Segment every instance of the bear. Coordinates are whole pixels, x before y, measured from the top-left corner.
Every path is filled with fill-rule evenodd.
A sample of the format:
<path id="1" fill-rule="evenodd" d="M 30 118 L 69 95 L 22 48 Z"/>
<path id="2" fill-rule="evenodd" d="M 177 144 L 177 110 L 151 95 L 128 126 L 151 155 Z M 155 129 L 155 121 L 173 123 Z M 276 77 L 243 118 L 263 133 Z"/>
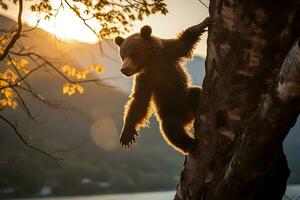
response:
<path id="1" fill-rule="evenodd" d="M 126 38 L 118 36 L 115 38 L 115 42 L 119 47 L 119 54 L 123 62 L 121 70 L 122 74 L 128 77 L 134 77 L 132 90 L 125 108 L 124 115 L 124 123 L 120 139 L 121 147 L 128 148 L 135 143 L 136 136 L 139 136 L 139 128 L 147 125 L 149 117 L 155 112 L 159 123 L 161 132 L 168 144 L 185 155 L 193 151 L 197 145 L 197 139 L 190 134 L 188 130 L 194 120 L 198 102 L 201 95 L 201 87 L 191 86 L 191 79 L 183 67 L 182 62 L 184 58 L 190 58 L 195 45 L 199 40 L 199 38 L 206 29 L 214 20 L 209 17 L 202 22 L 187 29 L 181 33 L 174 39 L 162 39 L 151 35 L 152 31 L 151 27 L 147 25 L 141 28 L 140 33 L 136 33 Z"/>

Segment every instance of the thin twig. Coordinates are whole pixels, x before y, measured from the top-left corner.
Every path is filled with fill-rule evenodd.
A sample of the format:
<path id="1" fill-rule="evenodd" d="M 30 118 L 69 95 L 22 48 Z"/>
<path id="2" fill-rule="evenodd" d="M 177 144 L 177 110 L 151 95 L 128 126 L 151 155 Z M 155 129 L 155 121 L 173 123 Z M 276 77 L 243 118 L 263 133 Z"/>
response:
<path id="1" fill-rule="evenodd" d="M 202 0 L 198 0 L 204 7 L 208 8 L 208 7 Z"/>
<path id="2" fill-rule="evenodd" d="M 76 145 L 76 146 L 69 148 L 57 150 L 50 152 L 53 153 L 65 153 L 75 151 L 80 149 L 80 147 L 81 149 L 83 145 L 86 144 L 87 140 L 85 137 L 85 140 L 79 144 Z"/>
<path id="3" fill-rule="evenodd" d="M 43 64 L 47 65 L 62 77 L 67 81 L 70 83 L 76 84 L 76 83 L 80 84 L 81 83 L 87 83 L 92 82 L 96 84 L 97 85 L 105 87 L 113 88 L 115 87 L 111 86 L 105 84 L 99 83 L 104 80 L 110 79 L 112 78 L 94 79 L 83 80 L 75 81 L 73 80 L 68 77 L 56 68 L 52 63 L 42 56 L 38 54 L 33 52 L 25 53 L 21 53 L 9 52 L 12 54 L 20 56 L 27 56 L 33 60 L 37 60 L 32 56 L 34 56 L 39 59 L 43 61 L 44 62 Z M 1 87 L 0 89 L 3 89 L 8 86 L 3 86 L 5 87 Z M 115 78 L 114 76 L 113 78 Z"/>
<path id="4" fill-rule="evenodd" d="M 101 44 L 100 42 L 100 38 L 97 32 L 87 23 L 85 18 L 83 18 L 80 14 L 76 9 L 76 8 L 71 5 L 67 0 L 64 0 L 64 1 L 72 11 L 76 14 L 79 19 L 81 19 L 85 26 L 89 28 L 97 37 L 99 42 L 99 46 L 101 53 L 103 53 L 103 49 Z"/>
<path id="5" fill-rule="evenodd" d="M 38 19 L 37 22 L 34 27 L 31 28 L 26 30 L 22 31 L 22 33 L 29 32 L 35 30 L 38 26 L 41 20 L 42 19 Z"/>
<path id="6" fill-rule="evenodd" d="M 22 142 L 22 143 L 30 148 L 43 154 L 54 160 L 62 160 L 55 157 L 49 153 L 29 143 L 28 142 L 12 123 L 2 115 L 0 113 L 0 119 L 1 119 L 12 128 L 15 133 L 19 138 Z"/>
<path id="7" fill-rule="evenodd" d="M 30 110 L 22 96 L 15 87 L 9 87 L 12 88 L 17 95 L 20 102 L 21 106 L 23 109 L 23 110 L 29 117 L 31 119 L 35 122 L 38 123 L 38 122 L 34 116 L 32 114 Z M 31 88 L 30 84 L 28 83 L 27 82 L 23 76 L 21 74 L 18 69 L 15 65 L 12 59 L 8 53 L 8 57 L 14 69 L 18 75 L 21 80 L 23 80 L 23 81 L 28 88 Z"/>

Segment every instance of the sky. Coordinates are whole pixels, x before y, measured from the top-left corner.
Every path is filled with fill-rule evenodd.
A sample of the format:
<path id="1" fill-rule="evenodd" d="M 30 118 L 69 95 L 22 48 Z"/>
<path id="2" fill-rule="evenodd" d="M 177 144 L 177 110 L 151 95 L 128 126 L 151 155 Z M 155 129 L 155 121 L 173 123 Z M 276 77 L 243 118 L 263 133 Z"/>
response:
<path id="1" fill-rule="evenodd" d="M 139 31 L 141 27 L 147 24 L 152 27 L 153 35 L 163 38 L 175 37 L 179 33 L 190 26 L 200 23 L 204 18 L 208 16 L 208 9 L 199 2 L 199 0 L 165 0 L 169 13 L 165 16 L 160 14 L 152 15 L 142 21 L 138 21 L 134 22 L 132 31 L 126 35 L 128 35 Z M 97 38 L 70 10 L 66 9 L 58 15 L 55 19 L 49 21 L 41 20 L 38 27 L 54 34 L 59 38 L 63 40 L 73 39 L 74 40 L 78 40 L 82 42 L 95 43 L 97 42 Z M 30 25 L 34 26 L 37 20 L 37 16 L 25 8 L 29 6 L 28 1 L 25 5 L 23 16 L 24 22 Z M 206 41 L 207 35 L 204 34 L 195 51 L 196 55 L 206 56 Z M 10 9 L 6 11 L 0 10 L 0 14 L 16 19 L 18 8 L 17 6 L 10 6 Z M 98 27 L 97 22 L 91 22 L 93 27 Z M 60 1 L 54 0 L 51 1 L 55 3 L 53 7 Z M 208 1 L 204 1 L 207 5 L 208 5 Z"/>

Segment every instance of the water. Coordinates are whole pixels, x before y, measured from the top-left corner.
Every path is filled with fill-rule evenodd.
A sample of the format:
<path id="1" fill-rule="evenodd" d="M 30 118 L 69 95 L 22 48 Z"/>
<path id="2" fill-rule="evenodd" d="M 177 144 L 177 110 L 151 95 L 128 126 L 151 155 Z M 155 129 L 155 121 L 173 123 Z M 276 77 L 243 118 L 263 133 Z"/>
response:
<path id="1" fill-rule="evenodd" d="M 147 192 L 143 193 L 125 194 L 103 195 L 80 196 L 74 197 L 61 197 L 41 198 L 37 198 L 33 200 L 154 200 L 152 199 L 159 200 L 172 200 L 174 196 L 175 192 L 176 191 L 165 191 L 163 192 Z M 25 199 L 28 200 L 30 199 Z"/>
<path id="2" fill-rule="evenodd" d="M 298 196 L 299 198 L 300 196 L 300 185 L 289 185 L 286 190 L 287 200 L 289 199 L 293 200 L 297 200 L 295 199 L 299 200 Z"/>
<path id="3" fill-rule="evenodd" d="M 147 192 L 143 193 L 123 194 L 102 195 L 81 196 L 73 197 L 57 197 L 41 198 L 37 198 L 33 200 L 154 200 L 152 199 L 159 200 L 172 200 L 174 196 L 175 192 L 176 191 L 165 191 L 163 192 Z M 300 195 L 300 185 L 289 185 L 287 188 L 286 193 L 287 197 L 283 199 L 296 200 Z M 29 199 L 22 199 L 25 200 L 31 200 Z"/>

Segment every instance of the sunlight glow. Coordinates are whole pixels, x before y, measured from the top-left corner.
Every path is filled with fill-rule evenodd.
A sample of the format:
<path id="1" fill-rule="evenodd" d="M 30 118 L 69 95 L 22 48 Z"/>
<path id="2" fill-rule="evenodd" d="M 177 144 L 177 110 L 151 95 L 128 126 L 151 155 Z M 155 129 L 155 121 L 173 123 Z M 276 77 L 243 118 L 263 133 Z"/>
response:
<path id="1" fill-rule="evenodd" d="M 83 42 L 92 43 L 96 43 L 98 40 L 97 36 L 86 26 L 83 24 L 82 20 L 77 17 L 70 9 L 64 8 L 66 9 L 60 10 L 60 11 L 57 16 L 52 18 L 49 20 L 43 20 L 43 18 L 37 26 L 53 34 L 60 40 L 64 41 L 71 40 L 75 40 Z M 35 15 L 31 15 L 27 17 L 27 21 L 31 26 L 35 26 L 37 22 L 37 18 Z M 96 22 L 91 20 L 90 24 L 95 30 L 99 29 L 99 27 Z"/>
<path id="2" fill-rule="evenodd" d="M 133 24 L 133 31 L 122 36 L 127 36 L 135 32 L 139 32 L 141 27 L 146 24 L 151 25 L 153 31 L 153 35 L 164 38 L 175 37 L 180 32 L 190 26 L 201 22 L 204 18 L 208 16 L 208 9 L 203 6 L 198 0 L 176 1 L 170 0 L 166 0 L 166 4 L 168 5 L 169 13 L 165 17 L 159 14 L 150 16 L 141 21 L 135 21 Z M 30 5 L 33 3 L 29 1 L 25 1 L 26 8 L 24 10 L 24 22 L 32 26 L 36 26 L 37 19 L 42 18 L 38 26 L 39 27 L 55 35 L 60 40 L 75 40 L 83 42 L 92 43 L 98 42 L 98 39 L 95 35 L 89 28 L 85 26 L 83 22 L 65 5 L 63 11 L 62 9 L 55 20 L 55 17 L 49 20 L 44 20 L 43 16 L 37 16 L 37 14 L 30 11 Z M 205 57 L 206 53 L 206 40 L 207 34 L 205 33 L 202 37 L 194 53 Z M 8 16 L 11 18 L 16 19 L 18 8 L 15 4 L 11 3 L 9 10 L 5 11 L 1 10 L 1 14 Z M 96 30 L 100 30 L 100 25 L 93 19 L 89 21 L 89 25 Z M 51 0 L 52 8 L 58 8 L 60 1 L 58 0 Z M 176 23 L 169 23 L 175 20 L 176 18 Z"/>

